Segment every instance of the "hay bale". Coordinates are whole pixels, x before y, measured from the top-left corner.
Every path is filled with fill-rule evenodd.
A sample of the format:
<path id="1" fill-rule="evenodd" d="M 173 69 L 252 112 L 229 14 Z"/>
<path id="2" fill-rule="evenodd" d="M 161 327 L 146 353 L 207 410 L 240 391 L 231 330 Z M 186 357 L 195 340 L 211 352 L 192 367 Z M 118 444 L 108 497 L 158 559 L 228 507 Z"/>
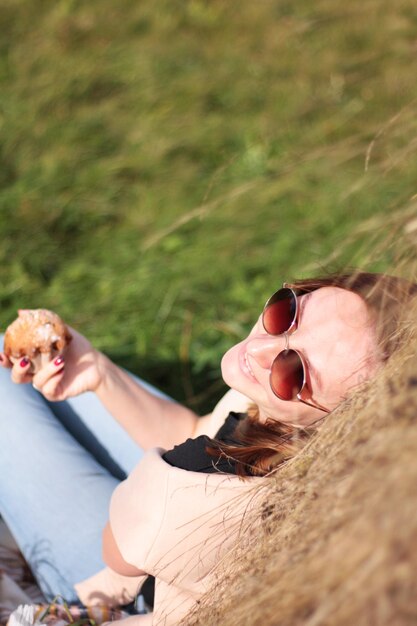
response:
<path id="1" fill-rule="evenodd" d="M 236 549 L 218 569 L 218 584 L 202 600 L 197 608 L 183 623 L 189 626 L 218 625 L 227 626 L 353 626 L 407 626 L 417 622 L 417 338 L 413 335 L 417 313 L 416 308 L 410 315 L 405 344 L 375 380 L 365 386 L 329 417 L 305 449 L 272 477 L 265 479 L 262 514 L 248 521 Z"/>

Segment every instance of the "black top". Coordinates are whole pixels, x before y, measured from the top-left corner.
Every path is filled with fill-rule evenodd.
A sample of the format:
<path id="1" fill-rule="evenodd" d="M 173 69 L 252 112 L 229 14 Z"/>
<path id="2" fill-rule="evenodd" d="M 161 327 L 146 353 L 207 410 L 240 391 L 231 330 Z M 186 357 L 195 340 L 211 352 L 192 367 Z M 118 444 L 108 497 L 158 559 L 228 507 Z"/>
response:
<path id="1" fill-rule="evenodd" d="M 204 434 L 194 439 L 189 438 L 183 443 L 164 453 L 162 457 L 166 462 L 173 466 L 186 470 L 207 473 L 214 473 L 218 472 L 232 474 L 236 474 L 235 464 L 233 460 L 220 456 L 220 458 L 210 455 L 206 452 L 206 448 L 211 442 L 210 438 Z M 239 422 L 248 415 L 245 413 L 240 413 L 230 412 L 224 423 L 217 433 L 214 439 L 221 442 L 234 445 L 238 443 L 234 437 L 234 432 Z"/>

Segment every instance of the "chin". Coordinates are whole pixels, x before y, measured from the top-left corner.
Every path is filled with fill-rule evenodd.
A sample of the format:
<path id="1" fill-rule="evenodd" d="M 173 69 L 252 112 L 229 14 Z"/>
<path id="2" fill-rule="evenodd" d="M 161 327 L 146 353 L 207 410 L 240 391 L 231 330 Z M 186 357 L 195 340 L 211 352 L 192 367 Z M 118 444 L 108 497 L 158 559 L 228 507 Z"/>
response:
<path id="1" fill-rule="evenodd" d="M 242 389 L 237 389 L 236 382 L 240 380 L 241 374 L 237 356 L 236 346 L 234 346 L 226 352 L 222 358 L 221 363 L 221 369 L 222 377 L 226 384 L 230 387 L 239 391 L 242 391 Z"/>
<path id="2" fill-rule="evenodd" d="M 270 414 L 270 410 L 266 406 L 268 402 L 264 388 L 258 383 L 253 383 L 242 371 L 239 362 L 239 357 L 240 343 L 227 350 L 221 361 L 221 367 L 222 377 L 225 382 L 230 388 L 243 394 L 260 409 L 260 414 L 267 416 Z M 262 417 L 261 421 L 265 421 Z"/>
<path id="3" fill-rule="evenodd" d="M 232 389 L 241 393 L 258 406 L 259 384 L 253 384 L 242 371 L 239 362 L 239 343 L 228 350 L 223 357 L 221 361 L 221 369 L 222 377 L 226 384 Z"/>

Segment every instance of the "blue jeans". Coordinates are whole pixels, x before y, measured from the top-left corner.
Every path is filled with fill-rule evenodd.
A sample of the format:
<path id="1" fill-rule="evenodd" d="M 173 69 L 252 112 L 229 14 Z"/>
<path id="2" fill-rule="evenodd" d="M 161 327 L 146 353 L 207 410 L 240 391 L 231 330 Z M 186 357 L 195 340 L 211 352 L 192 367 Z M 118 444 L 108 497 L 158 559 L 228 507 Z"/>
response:
<path id="1" fill-rule="evenodd" d="M 0 513 L 14 536 L 42 591 L 49 601 L 58 593 L 69 602 L 78 601 L 73 584 L 96 572 L 104 566 L 101 555 L 101 535 L 108 518 L 109 499 L 114 489 L 142 457 L 142 451 L 105 409 L 93 393 L 87 393 L 64 402 L 49 403 L 30 385 L 17 385 L 11 382 L 10 371 L 0 368 Z M 161 392 L 140 381 L 145 386 L 157 395 Z"/>

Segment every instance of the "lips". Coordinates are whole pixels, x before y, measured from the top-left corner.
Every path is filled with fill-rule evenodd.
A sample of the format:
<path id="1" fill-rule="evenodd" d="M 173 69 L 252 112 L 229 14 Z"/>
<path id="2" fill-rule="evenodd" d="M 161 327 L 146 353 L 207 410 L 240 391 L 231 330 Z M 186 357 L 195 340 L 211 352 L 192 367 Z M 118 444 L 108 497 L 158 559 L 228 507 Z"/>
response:
<path id="1" fill-rule="evenodd" d="M 252 381 L 259 383 L 250 365 L 248 357 L 246 350 L 246 346 L 242 346 L 242 348 L 239 353 L 239 362 L 240 368 L 245 375 Z"/>

